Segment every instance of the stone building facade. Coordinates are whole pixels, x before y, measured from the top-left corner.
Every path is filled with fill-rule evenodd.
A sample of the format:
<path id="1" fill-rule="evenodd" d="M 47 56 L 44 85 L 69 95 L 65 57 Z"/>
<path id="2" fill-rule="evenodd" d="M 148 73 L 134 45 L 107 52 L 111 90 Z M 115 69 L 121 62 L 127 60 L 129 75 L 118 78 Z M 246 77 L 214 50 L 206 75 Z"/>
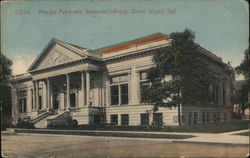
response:
<path id="1" fill-rule="evenodd" d="M 162 50 L 170 45 L 171 41 L 170 36 L 160 33 L 151 35 L 130 41 L 94 50 L 90 50 L 52 38 L 50 42 L 46 46 L 28 69 L 27 73 L 15 76 L 11 79 L 12 87 L 12 99 L 13 107 L 12 115 L 14 124 L 21 119 L 27 119 L 33 122 L 40 129 L 52 124 L 62 123 L 65 118 L 70 116 L 80 124 L 99 124 L 132 125 L 150 125 L 154 122 L 159 120 L 166 125 L 178 125 L 178 109 L 160 107 L 157 112 L 153 112 L 153 106 L 143 102 L 142 97 L 142 90 L 151 84 L 147 79 L 147 71 L 154 65 L 152 58 L 155 52 Z M 231 99 L 233 75 L 230 69 L 221 59 L 205 49 L 200 48 L 200 53 L 207 57 L 210 63 L 211 69 L 221 78 L 221 82 L 215 86 L 211 86 L 211 91 L 214 96 L 209 105 L 204 107 L 180 106 L 182 124 L 186 125 L 205 124 L 220 121 L 230 120 L 231 116 Z"/>

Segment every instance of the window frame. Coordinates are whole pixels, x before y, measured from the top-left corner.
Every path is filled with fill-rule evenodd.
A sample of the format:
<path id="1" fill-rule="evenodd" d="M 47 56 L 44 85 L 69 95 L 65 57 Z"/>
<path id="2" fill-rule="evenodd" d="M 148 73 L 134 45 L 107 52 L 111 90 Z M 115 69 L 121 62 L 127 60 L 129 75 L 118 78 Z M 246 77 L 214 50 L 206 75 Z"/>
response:
<path id="1" fill-rule="evenodd" d="M 150 124 L 150 118 L 149 113 L 141 113 L 140 116 L 140 125 L 143 126 L 149 126 Z M 146 121 L 143 121 L 143 117 L 144 118 L 147 117 Z"/>
<path id="2" fill-rule="evenodd" d="M 142 101 L 142 84 L 148 84 L 150 88 L 152 84 L 147 78 L 148 77 L 144 78 L 141 76 L 143 75 L 141 74 L 146 73 L 146 76 L 148 74 L 146 70 L 144 71 L 140 71 L 139 74 L 139 91 L 140 89 L 139 94 L 139 98 L 140 96 L 139 100 L 141 104 L 147 104 L 147 103 Z"/>
<path id="3" fill-rule="evenodd" d="M 154 122 L 158 124 L 163 124 L 163 113 L 153 113 L 153 122 Z"/>
<path id="4" fill-rule="evenodd" d="M 113 106 L 128 105 L 129 103 L 129 84 L 128 79 L 124 81 L 118 82 L 114 82 L 113 84 L 113 78 L 121 76 L 121 77 L 126 76 L 128 77 L 128 74 L 122 74 L 124 75 L 120 75 L 112 76 L 110 78 L 110 86 L 109 84 L 110 90 L 110 105 Z M 112 104 L 112 96 L 113 96 L 115 95 L 112 95 L 112 88 L 113 86 L 117 86 L 118 88 L 118 94 L 116 96 L 118 96 L 118 104 Z M 127 94 L 125 95 L 122 94 L 122 86 L 125 86 L 123 85 L 127 85 Z M 122 99 L 123 96 L 127 96 L 127 103 L 123 103 L 123 99 L 122 101 L 123 97 Z"/>
<path id="5" fill-rule="evenodd" d="M 198 124 L 198 112 L 193 112 L 193 124 L 196 125 Z"/>
<path id="6" fill-rule="evenodd" d="M 118 125 L 118 115 L 117 114 L 113 114 L 111 115 L 110 116 L 110 123 L 113 125 Z M 116 117 L 116 120 L 115 121 L 111 121 L 113 120 L 112 117 Z"/>
<path id="7" fill-rule="evenodd" d="M 121 125 L 124 126 L 128 126 L 129 124 L 129 114 L 121 114 Z"/>

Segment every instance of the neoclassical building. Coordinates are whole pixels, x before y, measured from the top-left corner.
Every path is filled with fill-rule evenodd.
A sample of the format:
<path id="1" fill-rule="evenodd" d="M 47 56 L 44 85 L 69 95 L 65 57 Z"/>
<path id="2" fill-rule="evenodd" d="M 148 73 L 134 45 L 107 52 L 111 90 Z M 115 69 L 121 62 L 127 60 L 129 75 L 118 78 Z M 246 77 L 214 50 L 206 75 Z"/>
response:
<path id="1" fill-rule="evenodd" d="M 147 71 L 154 65 L 152 58 L 155 52 L 162 51 L 171 44 L 171 40 L 169 36 L 161 33 L 151 35 L 130 41 L 94 50 L 91 50 L 52 38 L 50 42 L 46 46 L 28 69 L 27 73 L 15 76 L 11 79 L 12 87 L 13 124 L 22 119 L 27 119 L 34 123 L 37 128 L 45 128 L 51 125 L 63 123 L 69 116 L 78 121 L 78 124 L 99 124 L 132 125 L 150 125 L 156 121 L 160 121 L 167 125 L 178 125 L 178 109 L 161 107 L 156 111 L 153 110 L 153 106 L 144 102 L 142 98 L 143 89 L 147 88 L 151 84 L 147 79 Z M 230 68 L 227 64 L 223 63 L 221 58 L 202 48 L 200 48 L 201 55 L 208 59 L 211 69 L 221 80 L 217 85 L 210 86 L 209 90 L 212 95 L 211 100 L 208 105 L 199 107 L 185 106 L 180 106 L 181 123 L 185 125 L 205 124 L 220 121 L 225 121 L 231 119 L 231 102 L 233 74 Z"/>

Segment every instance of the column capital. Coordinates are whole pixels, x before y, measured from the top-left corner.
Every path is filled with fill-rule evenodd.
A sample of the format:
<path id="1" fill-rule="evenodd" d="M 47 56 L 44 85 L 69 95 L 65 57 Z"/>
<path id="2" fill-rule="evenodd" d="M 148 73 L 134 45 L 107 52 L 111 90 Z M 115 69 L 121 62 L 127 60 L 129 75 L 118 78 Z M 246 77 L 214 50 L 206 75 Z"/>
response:
<path id="1" fill-rule="evenodd" d="M 85 73 L 87 71 L 83 70 L 80 70 L 80 73 Z"/>
<path id="2" fill-rule="evenodd" d="M 66 78 L 68 76 L 70 76 L 70 73 L 65 73 Z"/>
<path id="3" fill-rule="evenodd" d="M 86 73 L 90 73 L 92 71 L 90 69 L 86 69 L 85 71 Z"/>

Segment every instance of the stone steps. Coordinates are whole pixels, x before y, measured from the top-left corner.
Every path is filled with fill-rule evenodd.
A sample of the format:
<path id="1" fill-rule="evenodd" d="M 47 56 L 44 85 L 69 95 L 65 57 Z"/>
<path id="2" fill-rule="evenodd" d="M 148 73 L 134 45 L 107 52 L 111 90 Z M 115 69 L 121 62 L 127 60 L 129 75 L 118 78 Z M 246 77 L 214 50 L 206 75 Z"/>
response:
<path id="1" fill-rule="evenodd" d="M 66 121 L 66 117 L 69 115 L 64 115 L 68 112 L 67 111 L 63 111 L 61 112 L 56 113 L 58 114 L 53 114 L 49 115 L 36 123 L 33 125 L 37 128 L 47 128 L 49 125 L 54 124 L 52 125 L 57 125 L 57 123 L 62 124 Z"/>

